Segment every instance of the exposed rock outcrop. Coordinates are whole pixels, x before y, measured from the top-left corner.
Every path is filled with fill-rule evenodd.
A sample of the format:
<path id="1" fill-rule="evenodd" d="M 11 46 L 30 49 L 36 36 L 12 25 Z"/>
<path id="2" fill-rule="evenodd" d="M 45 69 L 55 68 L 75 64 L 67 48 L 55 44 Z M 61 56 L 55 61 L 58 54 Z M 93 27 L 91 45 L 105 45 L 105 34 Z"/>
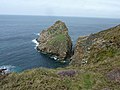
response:
<path id="1" fill-rule="evenodd" d="M 72 42 L 70 36 L 68 34 L 68 29 L 64 22 L 60 21 L 56 21 L 54 25 L 48 28 L 47 30 L 43 30 L 40 34 L 40 37 L 36 40 L 39 42 L 38 49 L 39 50 L 44 53 L 49 54 L 55 58 L 53 59 L 56 59 L 60 61 L 62 61 L 70 57 L 72 48 Z"/>
<path id="2" fill-rule="evenodd" d="M 71 58 L 72 61 L 71 62 L 72 65 L 79 65 L 89 63 L 97 63 L 97 62 L 105 60 L 105 59 L 114 57 L 116 55 L 120 55 L 120 25 L 117 26 L 103 31 L 102 31 L 98 33 L 89 35 L 90 36 L 80 37 L 78 39 L 74 50 L 74 54 Z"/>

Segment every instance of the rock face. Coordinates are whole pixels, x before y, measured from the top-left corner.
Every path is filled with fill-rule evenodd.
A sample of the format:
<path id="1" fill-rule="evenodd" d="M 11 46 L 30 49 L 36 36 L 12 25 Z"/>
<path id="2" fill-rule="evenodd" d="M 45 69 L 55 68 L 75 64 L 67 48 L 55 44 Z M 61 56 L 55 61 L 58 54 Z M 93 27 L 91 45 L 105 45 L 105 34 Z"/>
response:
<path id="1" fill-rule="evenodd" d="M 111 58 L 115 56 L 116 55 L 120 55 L 120 25 L 117 26 L 112 28 L 111 28 L 107 30 L 102 31 L 98 33 L 89 35 L 90 36 L 80 37 L 78 39 L 74 50 L 74 54 L 71 58 L 72 61 L 71 62 L 72 65 L 79 65 L 89 63 L 94 63 L 92 64 L 108 59 L 106 58 Z"/>
<path id="2" fill-rule="evenodd" d="M 54 25 L 48 28 L 47 30 L 43 30 L 40 34 L 39 38 L 36 40 L 39 42 L 38 49 L 39 50 L 44 53 L 49 54 L 55 58 L 53 59 L 56 59 L 60 61 L 62 61 L 70 57 L 72 48 L 72 42 L 70 36 L 68 34 L 68 29 L 65 24 L 64 22 L 60 21 L 56 21 Z"/>

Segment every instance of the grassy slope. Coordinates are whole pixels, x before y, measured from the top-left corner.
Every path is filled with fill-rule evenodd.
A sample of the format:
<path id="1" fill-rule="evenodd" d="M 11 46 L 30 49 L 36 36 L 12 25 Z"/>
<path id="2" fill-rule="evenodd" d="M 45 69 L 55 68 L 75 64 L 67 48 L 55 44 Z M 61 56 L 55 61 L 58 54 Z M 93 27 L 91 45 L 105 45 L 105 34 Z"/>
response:
<path id="1" fill-rule="evenodd" d="M 0 80 L 0 90 L 101 90 L 105 88 L 109 88 L 111 90 L 120 90 L 120 86 L 119 88 L 120 83 L 108 80 L 106 74 L 113 69 L 118 68 L 120 68 L 120 60 L 119 47 L 117 52 L 117 50 L 114 50 L 116 51 L 109 49 L 101 51 L 100 51 L 97 57 L 99 57 L 100 61 L 96 63 L 91 63 L 83 65 L 79 67 L 72 66 L 72 65 L 65 68 L 51 69 L 47 69 L 41 68 L 29 70 L 25 71 L 21 73 L 13 73 L 7 76 L 6 77 L 6 78 Z M 114 31 L 110 29 L 109 30 L 103 31 L 95 35 L 102 37 L 107 40 L 114 40 L 111 42 L 116 42 L 116 45 L 120 44 L 119 43 L 120 37 L 119 38 L 120 33 L 120 29 L 117 29 Z M 73 77 L 67 76 L 62 76 L 58 75 L 59 70 L 60 71 L 64 71 L 65 70 L 72 70 L 76 71 L 75 77 L 74 75 Z M 62 39 L 61 37 L 60 39 Z M 107 55 L 109 56 L 106 56 Z"/>
<path id="2" fill-rule="evenodd" d="M 100 46 L 99 50 L 97 47 L 98 51 L 96 51 L 96 46 L 92 46 L 93 51 L 92 49 L 91 52 L 90 57 L 91 55 L 90 59 L 93 59 L 90 61 L 94 62 L 103 61 L 101 60 L 106 60 L 107 58 L 111 58 L 116 56 L 120 56 L 120 26 L 116 26 L 116 27 L 111 28 L 100 32 L 95 34 L 94 35 L 98 38 L 105 40 L 105 45 L 103 46 L 106 46 L 101 48 Z"/>
<path id="3" fill-rule="evenodd" d="M 114 81 L 109 81 L 106 77 L 106 73 L 115 68 L 120 66 L 120 61 L 119 63 L 120 57 L 120 56 L 107 60 L 109 61 L 104 61 L 96 64 L 96 65 L 87 65 L 80 67 L 74 67 L 70 66 L 65 68 L 53 69 L 36 69 L 25 71 L 21 73 L 17 74 L 18 73 L 13 73 L 9 75 L 4 79 L 1 81 L 0 82 L 0 90 L 35 90 L 101 90 L 104 88 L 108 87 L 112 90 L 120 90 L 119 83 L 113 82 Z M 77 71 L 76 75 L 73 77 L 65 76 L 61 76 L 57 74 L 59 71 L 63 71 L 64 70 L 73 70 Z"/>

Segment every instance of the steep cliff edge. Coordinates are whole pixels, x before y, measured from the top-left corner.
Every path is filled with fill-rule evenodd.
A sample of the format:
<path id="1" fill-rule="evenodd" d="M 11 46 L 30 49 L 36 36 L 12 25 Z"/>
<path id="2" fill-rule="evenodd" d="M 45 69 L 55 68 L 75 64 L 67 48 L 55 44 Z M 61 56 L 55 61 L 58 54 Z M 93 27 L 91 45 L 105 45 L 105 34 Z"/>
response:
<path id="1" fill-rule="evenodd" d="M 70 36 L 68 34 L 68 29 L 64 22 L 60 21 L 56 21 L 54 25 L 50 27 L 46 30 L 44 30 L 40 33 L 40 37 L 37 39 L 39 43 L 38 47 L 38 51 L 39 50 L 44 53 L 49 54 L 56 59 L 60 61 L 62 61 L 70 57 L 72 48 L 72 42 Z"/>
<path id="2" fill-rule="evenodd" d="M 100 62 L 106 60 L 115 56 L 119 56 L 120 54 L 120 25 L 117 26 L 103 31 L 102 31 L 98 33 L 89 35 L 90 36 L 80 37 L 78 38 L 74 51 L 74 55 L 70 58 L 72 59 L 71 63 L 72 65 L 76 65 L 80 66 L 80 65 L 88 63 L 89 65 L 90 63 L 94 64 L 98 62 Z"/>

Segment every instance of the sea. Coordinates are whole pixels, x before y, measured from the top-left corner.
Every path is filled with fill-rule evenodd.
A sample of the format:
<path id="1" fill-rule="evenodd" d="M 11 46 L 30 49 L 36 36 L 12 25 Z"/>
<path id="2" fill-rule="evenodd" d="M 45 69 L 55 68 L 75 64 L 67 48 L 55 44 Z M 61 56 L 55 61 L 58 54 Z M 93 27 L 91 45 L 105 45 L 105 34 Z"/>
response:
<path id="1" fill-rule="evenodd" d="M 77 39 L 79 36 L 83 36 L 95 33 L 109 28 L 117 25 L 120 24 L 120 19 L 100 18 L 94 18 L 76 17 L 66 17 L 48 16 L 29 16 L 11 15 L 0 15 L 0 69 L 2 68 L 6 68 L 8 72 L 19 72 L 30 69 L 37 68 L 55 68 L 64 67 L 68 65 L 68 63 L 61 63 L 51 58 L 46 55 L 42 54 L 36 50 L 36 44 L 37 46 L 36 37 L 37 39 L 41 31 L 46 29 L 53 24 L 58 20 L 65 22 L 69 30 L 69 35 L 70 35 L 73 42 L 73 48 L 75 44 Z"/>

